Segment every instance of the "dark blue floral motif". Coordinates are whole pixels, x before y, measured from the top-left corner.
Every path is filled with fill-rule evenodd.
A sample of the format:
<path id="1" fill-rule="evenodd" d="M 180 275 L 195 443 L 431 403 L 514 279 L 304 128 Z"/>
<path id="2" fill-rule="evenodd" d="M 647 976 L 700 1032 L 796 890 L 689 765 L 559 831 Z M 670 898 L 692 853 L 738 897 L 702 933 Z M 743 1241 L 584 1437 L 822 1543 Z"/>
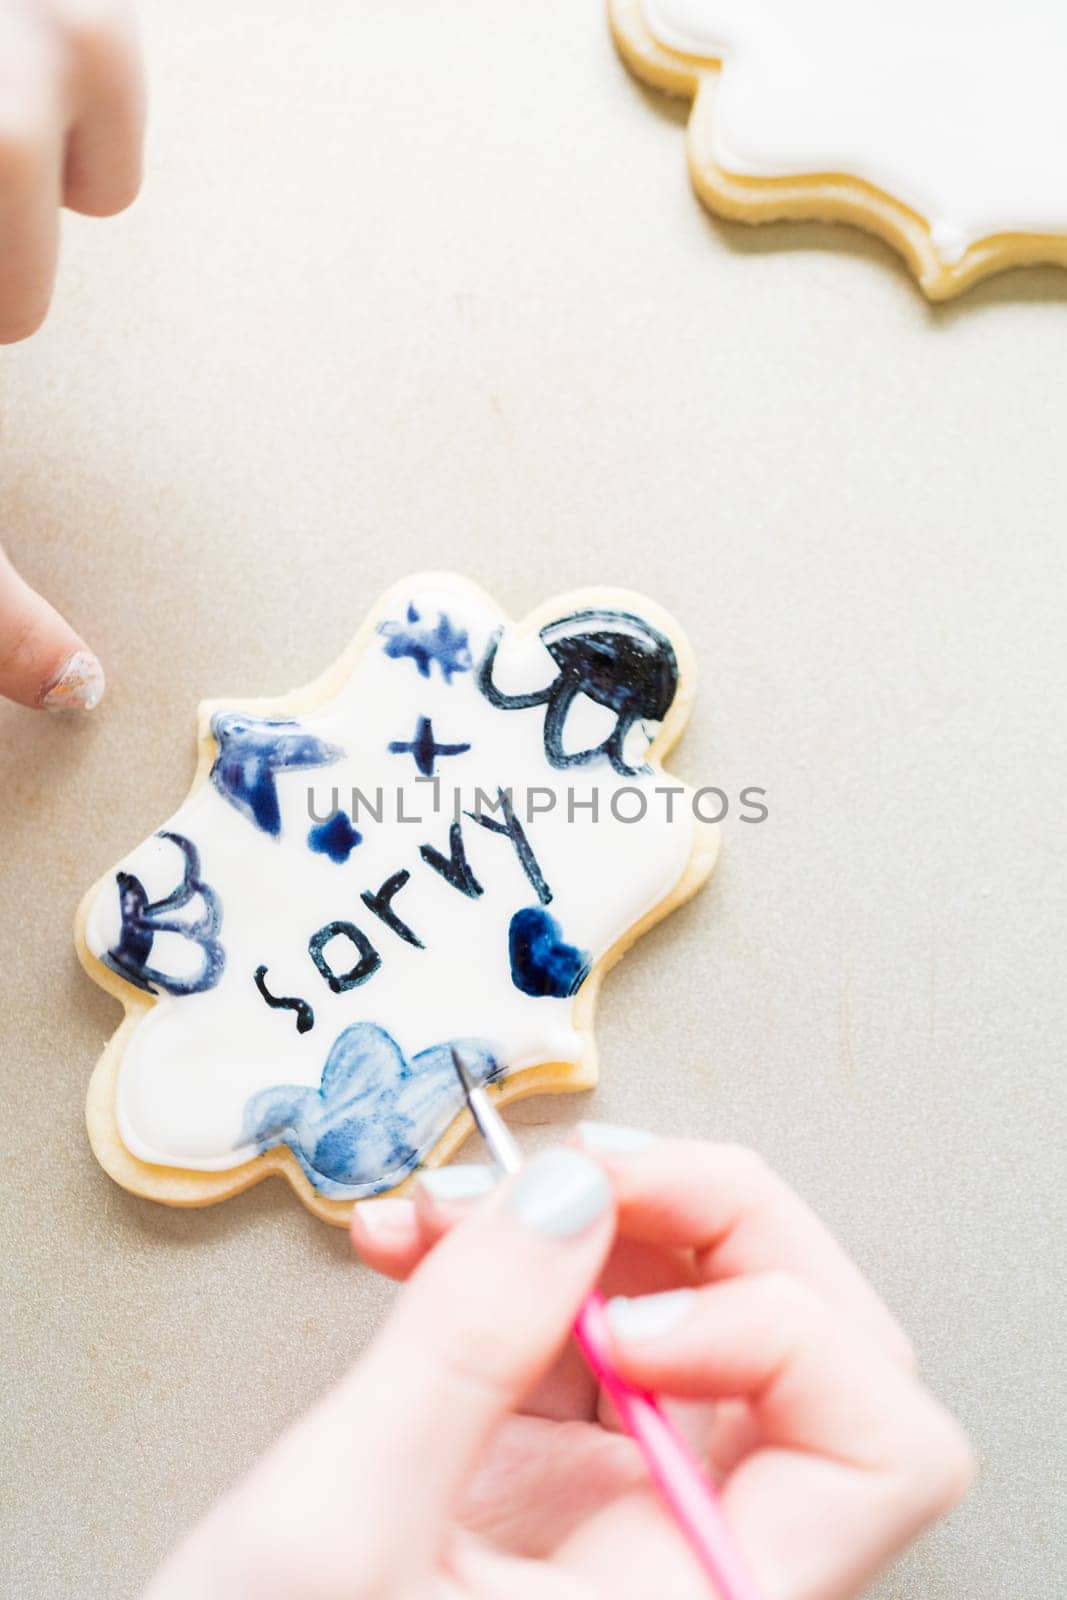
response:
<path id="1" fill-rule="evenodd" d="M 277 837 L 282 825 L 275 776 L 284 771 L 324 766 L 343 758 L 343 750 L 305 731 L 294 719 L 260 719 L 241 713 L 216 713 L 210 721 L 219 750 L 209 776 L 217 791 L 260 830 Z"/>
<path id="2" fill-rule="evenodd" d="M 408 604 L 405 622 L 389 620 L 379 624 L 379 633 L 383 636 L 385 653 L 392 658 L 411 657 L 420 675 L 429 679 L 431 663 L 436 662 L 446 683 L 450 684 L 453 674 L 469 671 L 473 664 L 466 631 L 453 625 L 445 613 L 440 612 L 435 623 L 426 622 L 413 604 Z"/>
<path id="3" fill-rule="evenodd" d="M 478 1083 L 488 1082 L 502 1071 L 486 1040 L 466 1038 L 434 1045 L 407 1060 L 393 1037 L 378 1025 L 364 1022 L 346 1027 L 333 1042 L 318 1089 L 289 1085 L 261 1090 L 247 1102 L 240 1145 L 254 1144 L 260 1152 L 287 1143 L 306 1175 L 320 1193 L 339 1198 L 362 1197 L 393 1187 L 418 1165 L 462 1107 L 465 1099 L 451 1057 L 452 1044 L 462 1047 Z"/>
<path id="4" fill-rule="evenodd" d="M 121 923 L 119 939 L 103 956 L 104 963 L 130 983 L 147 992 L 163 991 L 175 995 L 187 995 L 212 989 L 219 982 L 225 963 L 224 951 L 217 937 L 221 923 L 221 908 L 215 891 L 200 878 L 200 854 L 190 838 L 175 832 L 162 831 L 156 836 L 176 844 L 183 857 L 183 880 L 169 895 L 151 902 L 140 878 L 123 870 L 116 874 Z M 200 948 L 200 969 L 191 975 L 173 975 L 149 964 L 155 938 L 158 933 L 177 934 Z M 186 920 L 177 915 L 198 895 L 203 906 L 199 916 Z"/>
<path id="5" fill-rule="evenodd" d="M 509 955 L 513 982 L 520 991 L 531 996 L 564 998 L 575 994 L 590 970 L 591 959 L 588 953 L 564 941 L 558 921 L 541 906 L 522 909 L 513 915 L 509 929 Z"/>
<path id="6" fill-rule="evenodd" d="M 315 852 L 327 855 L 334 862 L 342 864 L 347 860 L 353 849 L 362 842 L 362 834 L 354 827 L 345 813 L 339 810 L 324 822 L 311 828 L 308 835 L 308 845 Z"/>
<path id="7" fill-rule="evenodd" d="M 414 737 L 411 741 L 392 740 L 388 747 L 391 754 L 412 754 L 417 770 L 424 776 L 434 776 L 435 763 L 438 756 L 454 756 L 468 752 L 471 747 L 469 743 L 459 743 L 441 744 L 436 741 L 433 732 L 432 720 L 419 716 Z"/>

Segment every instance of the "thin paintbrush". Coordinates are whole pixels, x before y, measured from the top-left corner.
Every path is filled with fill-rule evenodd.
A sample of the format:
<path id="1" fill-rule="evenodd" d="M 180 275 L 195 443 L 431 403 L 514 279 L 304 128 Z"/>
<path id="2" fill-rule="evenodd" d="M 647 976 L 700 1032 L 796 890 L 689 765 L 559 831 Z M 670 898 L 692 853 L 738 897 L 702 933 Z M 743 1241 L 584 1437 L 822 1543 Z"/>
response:
<path id="1" fill-rule="evenodd" d="M 604 1298 L 595 1290 L 585 1300 L 574 1323 L 575 1338 L 593 1374 L 613 1403 L 623 1427 L 634 1439 L 643 1454 L 651 1476 L 673 1517 L 686 1535 L 723 1600 L 763 1600 L 724 1517 L 713 1485 L 697 1458 L 651 1394 L 634 1388 L 616 1370 L 611 1351 L 611 1339 Z M 453 1046 L 452 1059 L 477 1128 L 495 1164 L 506 1173 L 515 1173 L 522 1165 L 521 1151 L 482 1085 L 476 1084 L 461 1051 Z"/>

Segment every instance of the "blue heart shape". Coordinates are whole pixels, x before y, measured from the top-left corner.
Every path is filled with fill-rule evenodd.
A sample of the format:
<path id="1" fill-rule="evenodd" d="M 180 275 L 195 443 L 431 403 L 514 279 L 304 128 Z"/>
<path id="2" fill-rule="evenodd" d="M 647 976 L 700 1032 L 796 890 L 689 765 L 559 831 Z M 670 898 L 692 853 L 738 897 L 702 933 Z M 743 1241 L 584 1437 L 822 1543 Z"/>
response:
<path id="1" fill-rule="evenodd" d="M 286 1142 L 317 1191 L 338 1198 L 363 1197 L 392 1187 L 419 1164 L 462 1107 L 465 1098 L 452 1061 L 451 1045 L 461 1046 L 479 1084 L 499 1075 L 501 1068 L 486 1040 L 467 1038 L 436 1044 L 408 1060 L 392 1036 L 376 1024 L 356 1023 L 343 1030 L 334 1041 L 324 1066 L 319 1089 L 285 1084 L 259 1091 L 247 1101 L 238 1148 L 252 1144 L 259 1153 Z"/>
<path id="2" fill-rule="evenodd" d="M 542 906 L 521 909 L 513 915 L 509 928 L 509 954 L 513 984 L 529 996 L 564 998 L 575 994 L 589 972 L 592 962 L 588 953 L 564 940 L 559 923 Z"/>

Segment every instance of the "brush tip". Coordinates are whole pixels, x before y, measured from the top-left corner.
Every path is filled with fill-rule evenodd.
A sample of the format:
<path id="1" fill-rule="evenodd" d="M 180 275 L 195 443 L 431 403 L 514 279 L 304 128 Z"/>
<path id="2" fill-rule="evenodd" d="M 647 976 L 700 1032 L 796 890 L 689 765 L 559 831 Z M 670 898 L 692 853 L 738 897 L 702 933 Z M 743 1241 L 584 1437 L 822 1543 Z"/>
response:
<path id="1" fill-rule="evenodd" d="M 456 1074 L 464 1090 L 465 1094 L 469 1096 L 475 1085 L 470 1066 L 460 1048 L 453 1044 L 451 1048 L 451 1057 Z"/>

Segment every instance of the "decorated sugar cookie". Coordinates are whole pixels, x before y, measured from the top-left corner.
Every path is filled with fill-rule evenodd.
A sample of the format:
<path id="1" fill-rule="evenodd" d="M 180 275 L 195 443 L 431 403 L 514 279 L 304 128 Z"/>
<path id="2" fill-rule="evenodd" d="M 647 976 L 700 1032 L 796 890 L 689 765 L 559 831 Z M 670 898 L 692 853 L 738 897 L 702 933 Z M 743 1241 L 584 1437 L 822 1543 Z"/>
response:
<path id="1" fill-rule="evenodd" d="M 694 99 L 688 130 L 690 169 L 695 189 L 710 209 L 724 216 L 752 222 L 793 218 L 852 222 L 884 238 L 904 256 L 930 299 L 947 299 L 995 270 L 1036 262 L 1067 264 L 1067 9 L 1051 0 L 1021 0 L 1009 10 L 972 4 L 972 0 L 904 0 L 860 6 L 839 0 L 609 0 L 613 33 L 622 55 L 638 76 L 656 87 Z"/>
<path id="2" fill-rule="evenodd" d="M 667 777 L 659 763 L 686 722 L 693 684 L 692 654 L 673 620 L 628 592 L 591 592 L 558 598 L 518 626 L 465 579 L 431 574 L 401 583 L 381 600 L 345 656 L 312 686 L 277 700 L 208 702 L 200 710 L 200 762 L 191 793 L 178 810 L 88 892 L 77 917 L 77 949 L 90 977 L 123 1001 L 127 1014 L 95 1069 L 87 1101 L 89 1138 L 103 1167 L 127 1189 L 173 1205 L 211 1204 L 278 1172 L 321 1218 L 344 1223 L 353 1201 L 397 1188 L 420 1166 L 445 1161 L 469 1127 L 449 1048 L 461 1042 L 479 1077 L 502 1102 L 533 1092 L 588 1088 L 597 1078 L 592 1016 L 601 974 L 636 937 L 699 886 L 714 865 L 718 834 L 696 792 Z"/>

